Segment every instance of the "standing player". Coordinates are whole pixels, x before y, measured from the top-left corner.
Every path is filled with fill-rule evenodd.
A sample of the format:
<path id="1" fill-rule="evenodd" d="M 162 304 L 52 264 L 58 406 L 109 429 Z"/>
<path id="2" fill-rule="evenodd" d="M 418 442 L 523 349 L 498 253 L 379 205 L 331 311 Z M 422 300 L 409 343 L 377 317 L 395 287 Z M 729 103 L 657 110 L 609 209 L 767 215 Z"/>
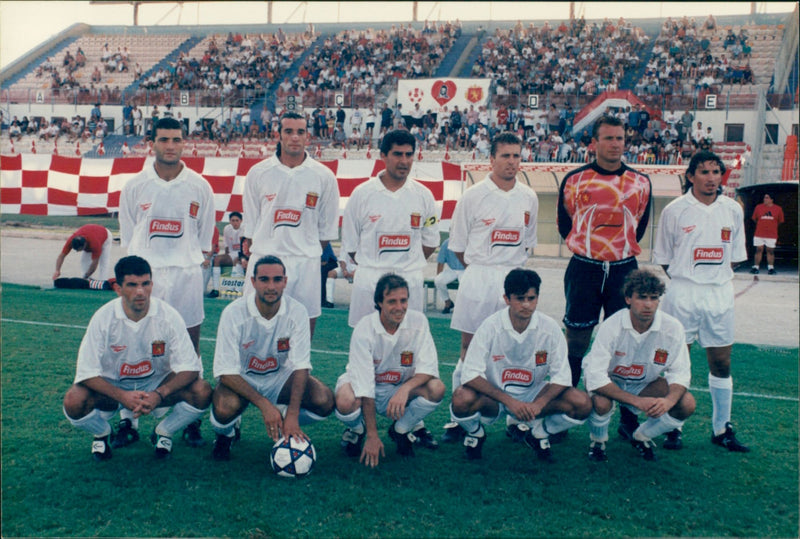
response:
<path id="1" fill-rule="evenodd" d="M 460 280 L 459 289 L 450 327 L 461 332 L 461 347 L 459 361 L 453 374 L 453 388 L 458 387 L 460 368 L 473 336 L 480 325 L 487 317 L 506 306 L 504 299 L 504 280 L 509 271 L 517 267 L 523 267 L 537 242 L 538 197 L 533 190 L 516 179 L 521 160 L 522 141 L 512 133 L 503 131 L 491 141 L 490 156 L 492 171 L 486 179 L 466 190 L 454 209 L 449 238 L 449 247 L 466 268 Z M 449 443 L 459 441 L 464 433 L 451 415 L 451 422 L 446 425 L 442 440 Z"/>
<path id="2" fill-rule="evenodd" d="M 697 340 L 706 351 L 709 368 L 708 382 L 713 406 L 712 427 L 712 443 L 736 452 L 748 452 L 749 448 L 738 441 L 730 424 L 733 389 L 731 374 L 731 353 L 734 340 L 734 315 L 733 264 L 747 259 L 742 207 L 728 197 L 720 196 L 722 179 L 726 167 L 714 152 L 699 151 L 692 158 L 686 172 L 687 193 L 668 204 L 661 213 L 653 256 L 655 262 L 661 264 L 671 279 L 662 304 L 663 311 L 674 316 L 684 325 L 687 346 Z"/>
<path id="3" fill-rule="evenodd" d="M 606 319 L 626 305 L 621 289 L 626 275 L 638 267 L 635 257 L 642 251 L 638 243 L 644 235 L 649 220 L 651 189 L 649 178 L 625 165 L 621 160 L 625 147 L 625 132 L 621 120 L 604 115 L 594 123 L 592 139 L 596 149 L 596 160 L 567 174 L 560 186 L 557 217 L 559 231 L 573 255 L 565 272 L 564 285 L 566 300 L 565 324 L 573 386 L 577 386 L 580 379 L 582 358 L 588 349 L 594 327 L 599 323 L 601 309 Z"/>
<path id="4" fill-rule="evenodd" d="M 346 426 L 341 442 L 346 454 L 352 457 L 358 456 L 366 466 L 376 467 L 385 450 L 377 432 L 377 412 L 394 420 L 387 433 L 397 446 L 397 452 L 404 457 L 414 456 L 413 445 L 417 444 L 430 449 L 438 449 L 438 444 L 424 425 L 423 419 L 434 411 L 444 397 L 445 387 L 439 378 L 437 354 L 426 316 L 418 311 L 409 310 L 409 287 L 405 279 L 395 274 L 385 274 L 378 280 L 373 298 L 376 312 L 362 318 L 354 330 L 351 338 L 349 358 L 345 373 L 340 376 L 336 385 L 336 415 Z"/>
<path id="5" fill-rule="evenodd" d="M 307 312 L 301 303 L 283 294 L 288 280 L 284 265 L 278 257 L 266 256 L 254 261 L 252 283 L 255 292 L 238 299 L 225 308 L 220 319 L 214 361 L 214 375 L 218 382 L 213 394 L 213 405 L 210 420 L 216 433 L 216 439 L 212 455 L 215 460 L 229 460 L 231 444 L 237 436 L 238 425 L 241 415 L 251 402 L 261 411 L 268 435 L 276 442 L 280 437 L 309 439 L 299 425 L 323 419 L 333 411 L 334 403 L 332 391 L 310 373 L 310 336 Z"/>
<path id="6" fill-rule="evenodd" d="M 151 436 L 156 458 L 166 458 L 171 454 L 173 434 L 199 418 L 209 406 L 211 399 L 211 386 L 200 377 L 202 365 L 185 330 L 184 322 L 178 312 L 165 302 L 151 296 L 153 285 L 150 266 L 145 259 L 135 256 L 121 258 L 115 267 L 116 282 L 114 288 L 119 297 L 100 308 L 91 319 L 79 351 L 74 383 L 64 397 L 64 414 L 73 425 L 93 434 L 92 455 L 96 461 L 111 459 L 112 453 L 109 437 L 114 432 L 108 421 L 119 409 L 127 409 L 135 417 L 151 414 L 160 419 L 171 406 L 173 411 L 157 425 Z"/>
<path id="7" fill-rule="evenodd" d="M 752 215 L 752 219 L 756 224 L 756 228 L 754 233 L 753 244 L 756 250 L 754 257 L 754 263 L 750 273 L 758 274 L 764 250 L 766 248 L 766 255 L 769 275 L 775 274 L 774 263 L 774 251 L 778 236 L 778 226 L 784 222 L 784 215 L 781 207 L 775 204 L 771 195 L 766 192 L 763 197 L 763 203 L 757 205 Z"/>
<path id="8" fill-rule="evenodd" d="M 409 308 L 423 312 L 424 302 L 423 271 L 427 259 L 439 245 L 438 214 L 433 196 L 428 188 L 408 177 L 414 160 L 415 139 L 409 132 L 396 130 L 388 133 L 382 138 L 380 154 L 387 168 L 378 175 L 358 186 L 351 195 L 344 210 L 342 226 L 342 251 L 348 254 L 357 264 L 352 288 L 348 322 L 354 328 L 360 320 L 371 312 L 371 302 L 379 277 L 388 272 L 395 272 L 406 280 L 409 290 Z"/>
<path id="9" fill-rule="evenodd" d="M 558 324 L 548 316 L 536 312 L 541 281 L 537 273 L 527 269 L 518 268 L 509 272 L 504 281 L 504 300 L 508 307 L 489 316 L 477 330 L 464 359 L 461 371 L 461 384 L 453 391 L 451 412 L 466 433 L 464 443 L 467 459 L 480 459 L 486 435 L 482 424 L 491 424 L 504 414 L 514 417 L 517 422 L 506 429 L 513 441 L 524 443 L 534 450 L 540 460 L 553 461 L 548 436 L 582 424 L 591 412 L 591 402 L 587 394 L 570 386 L 570 375 L 565 338 Z"/>
<path id="10" fill-rule="evenodd" d="M 128 246 L 128 254 L 140 256 L 148 261 L 153 271 L 153 295 L 165 301 L 181 314 L 196 352 L 199 353 L 200 328 L 204 318 L 203 301 L 203 281 L 201 264 L 210 253 L 215 222 L 215 212 L 212 189 L 206 180 L 183 164 L 181 158 L 184 143 L 182 125 L 172 117 L 156 121 L 152 146 L 155 154 L 154 167 L 145 170 L 126 183 L 120 194 L 119 217 L 121 245 Z M 203 445 L 198 421 L 190 426 L 184 434 L 189 443 L 196 446 Z M 136 426 L 134 420 L 131 426 L 122 427 L 115 442 L 117 448 L 127 437 L 125 433 Z M 123 413 L 123 421 L 131 421 L 127 416 Z"/>
<path id="11" fill-rule="evenodd" d="M 245 253 L 256 259 L 268 254 L 280 257 L 286 267 L 287 279 L 286 295 L 302 302 L 308 313 L 312 338 L 316 320 L 321 314 L 319 264 L 323 248 L 330 241 L 338 238 L 339 191 L 336 177 L 328 168 L 311 158 L 306 151 L 308 136 L 306 121 L 303 116 L 294 112 L 285 112 L 280 119 L 279 142 L 275 155 L 252 167 L 246 177 L 243 196 L 244 219 L 242 237 Z M 244 289 L 244 295 L 252 291 L 252 270 L 249 266 Z"/>
<path id="12" fill-rule="evenodd" d="M 99 225 L 93 224 L 88 224 L 80 227 L 67 239 L 57 259 L 55 271 L 52 278 L 56 281 L 60 276 L 63 263 L 70 251 L 83 252 L 81 259 L 82 279 L 88 279 L 94 275 L 96 280 L 105 281 L 111 276 L 111 248 L 113 239 L 109 230 Z"/>
<path id="13" fill-rule="evenodd" d="M 584 385 L 592 396 L 593 410 L 589 420 L 591 440 L 589 458 L 594 461 L 606 461 L 605 443 L 608 439 L 608 428 L 615 401 L 634 410 L 634 414 L 641 410 L 649 417 L 644 424 L 622 422 L 619 433 L 630 441 L 646 460 L 656 460 L 652 439 L 660 434 L 676 432 L 695 409 L 695 399 L 688 391 L 691 375 L 690 361 L 682 325 L 677 319 L 658 310 L 659 300 L 664 291 L 664 284 L 650 272 L 643 270 L 634 270 L 627 276 L 624 286 L 624 298 L 630 309 L 622 309 L 601 323 L 591 349 L 583 361 Z M 664 448 L 680 449 L 680 440 L 669 435 Z"/>

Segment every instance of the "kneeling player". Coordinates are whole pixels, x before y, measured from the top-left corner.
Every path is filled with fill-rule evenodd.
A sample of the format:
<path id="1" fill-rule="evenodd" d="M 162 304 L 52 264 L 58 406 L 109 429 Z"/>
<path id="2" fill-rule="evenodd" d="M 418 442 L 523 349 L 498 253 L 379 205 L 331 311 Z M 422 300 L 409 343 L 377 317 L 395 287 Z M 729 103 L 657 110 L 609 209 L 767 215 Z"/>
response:
<path id="1" fill-rule="evenodd" d="M 161 418 L 171 406 L 173 411 L 157 425 L 151 437 L 157 458 L 165 458 L 171 454 L 173 434 L 201 417 L 210 404 L 212 387 L 200 377 L 202 367 L 179 313 L 162 300 L 151 298 L 152 289 L 151 268 L 147 261 L 137 256 L 129 256 L 121 259 L 115 266 L 116 282 L 113 286 L 119 297 L 100 308 L 92 317 L 80 347 L 74 384 L 64 397 L 64 413 L 73 425 L 93 433 L 92 454 L 95 460 L 107 460 L 112 456 L 109 438 L 113 430 L 108 421 L 118 409 L 129 409 L 135 418 L 149 414 Z"/>
<path id="2" fill-rule="evenodd" d="M 652 438 L 670 432 L 665 448 L 680 449 L 680 428 L 695 409 L 695 399 L 688 391 L 691 376 L 688 350 L 684 343 L 684 329 L 678 320 L 658 309 L 659 299 L 666 287 L 658 278 L 646 270 L 633 270 L 626 279 L 623 290 L 629 309 L 618 311 L 601 324 L 589 354 L 583 360 L 584 385 L 592 395 L 593 410 L 589 420 L 591 441 L 589 459 L 596 461 L 606 461 L 605 443 L 608 439 L 608 425 L 613 412 L 613 400 L 627 407 L 645 412 L 649 419 L 639 426 L 635 413 L 624 414 L 619 429 L 620 435 L 629 440 L 646 460 L 656 460 Z"/>
<path id="3" fill-rule="evenodd" d="M 300 425 L 323 419 L 333 411 L 334 403 L 332 391 L 316 378 L 310 375 L 310 331 L 307 311 L 301 303 L 283 294 L 287 284 L 285 267 L 279 257 L 265 256 L 256 261 L 251 279 L 255 292 L 238 299 L 225 308 L 220 318 L 214 360 L 214 375 L 218 382 L 213 394 L 213 404 L 210 420 L 216 434 L 212 457 L 217 460 L 229 460 L 231 444 L 238 435 L 238 426 L 241 415 L 249 404 L 253 403 L 261 411 L 268 435 L 274 440 L 292 437 L 308 440 Z"/>
<path id="4" fill-rule="evenodd" d="M 557 323 L 551 318 L 536 311 L 541 279 L 535 271 L 515 268 L 505 277 L 504 286 L 506 308 L 491 315 L 478 328 L 466 353 L 461 374 L 461 384 L 452 395 L 452 412 L 458 423 L 467 432 L 464 441 L 467 459 L 479 459 L 485 439 L 483 424 L 490 424 L 506 413 L 517 420 L 506 429 L 513 441 L 523 442 L 533 449 L 540 460 L 553 461 L 548 437 L 583 423 L 591 411 L 591 402 L 587 394 L 571 387 L 571 377 L 565 337 Z"/>
<path id="5" fill-rule="evenodd" d="M 422 313 L 408 309 L 409 288 L 404 278 L 394 274 L 386 274 L 379 278 L 374 295 L 375 312 L 362 318 L 355 327 L 351 338 L 349 358 L 345 373 L 338 378 L 336 389 L 336 415 L 347 427 L 342 438 L 342 445 L 349 456 L 360 456 L 360 461 L 371 467 L 377 466 L 385 448 L 378 435 L 376 412 L 393 419 L 388 433 L 397 445 L 397 452 L 404 457 L 414 456 L 414 443 L 430 449 L 436 449 L 438 444 L 424 425 L 423 419 L 433 412 L 443 399 L 446 387 L 439 378 L 437 354 L 426 317 Z"/>

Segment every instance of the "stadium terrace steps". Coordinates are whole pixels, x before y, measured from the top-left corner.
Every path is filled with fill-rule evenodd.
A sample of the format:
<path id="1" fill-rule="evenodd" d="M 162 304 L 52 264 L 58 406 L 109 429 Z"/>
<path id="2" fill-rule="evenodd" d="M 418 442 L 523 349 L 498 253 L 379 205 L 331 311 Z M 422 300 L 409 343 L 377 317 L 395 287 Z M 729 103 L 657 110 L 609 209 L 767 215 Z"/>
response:
<path id="1" fill-rule="evenodd" d="M 178 46 L 156 63 L 140 77 L 132 82 L 130 85 L 125 88 L 125 93 L 132 94 L 139 90 L 141 82 L 145 81 L 155 72 L 162 68 L 169 70 L 171 66 L 170 63 L 177 61 L 181 52 L 186 53 L 202 40 L 203 36 L 190 36 Z"/>
<path id="2" fill-rule="evenodd" d="M 470 53 L 466 49 L 468 44 L 474 35 L 463 32 L 460 36 L 456 39 L 433 75 L 436 78 L 440 78 L 456 76 L 453 72 L 461 55 L 465 52 Z"/>

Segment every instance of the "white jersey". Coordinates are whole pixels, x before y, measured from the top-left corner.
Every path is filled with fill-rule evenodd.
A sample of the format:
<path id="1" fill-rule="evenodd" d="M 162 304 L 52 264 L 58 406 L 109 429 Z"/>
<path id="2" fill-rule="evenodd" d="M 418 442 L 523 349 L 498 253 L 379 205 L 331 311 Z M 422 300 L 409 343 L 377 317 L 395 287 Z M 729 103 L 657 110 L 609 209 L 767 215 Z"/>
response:
<path id="1" fill-rule="evenodd" d="M 242 226 L 237 231 L 230 223 L 223 228 L 223 238 L 224 244 L 228 252 L 233 258 L 237 258 L 240 248 L 240 240 L 242 233 Z"/>
<path id="2" fill-rule="evenodd" d="M 528 257 L 527 249 L 533 249 L 537 244 L 537 222 L 539 202 L 536 193 L 530 188 L 517 181 L 512 189 L 507 192 L 500 189 L 488 176 L 486 179 L 466 190 L 456 205 L 451 223 L 450 234 L 450 249 L 455 252 L 463 252 L 466 264 L 520 267 L 525 265 Z"/>
<path id="3" fill-rule="evenodd" d="M 376 311 L 360 320 L 353 331 L 351 339 L 348 363 L 346 369 L 356 398 L 365 397 L 375 399 L 376 386 L 399 386 L 417 374 L 426 374 L 439 378 L 437 352 L 431 335 L 428 321 L 424 314 L 409 309 L 394 335 L 387 333 L 380 320 L 380 314 Z"/>
<path id="4" fill-rule="evenodd" d="M 211 250 L 216 217 L 212 189 L 205 179 L 184 165 L 182 170 L 174 180 L 166 181 L 157 176 L 154 166 L 147 168 L 124 185 L 120 195 L 119 210 L 120 237 L 122 246 L 128 246 L 128 254 L 145 258 L 153 268 L 197 266 L 203 262 L 203 251 Z"/>
<path id="5" fill-rule="evenodd" d="M 715 284 L 720 285 L 730 282 L 733 277 L 732 262 L 739 262 L 747 259 L 742 208 L 733 199 L 719 195 L 713 204 L 706 205 L 697 200 L 690 191 L 667 205 L 661 213 L 653 253 L 654 262 L 669 266 L 669 274 L 672 279 L 685 279 L 700 284 Z"/>
<path id="6" fill-rule="evenodd" d="M 467 351 L 461 373 L 461 385 L 481 376 L 495 387 L 513 396 L 530 394 L 532 388 L 542 388 L 546 382 L 571 387 L 571 373 L 568 361 L 566 340 L 561 329 L 555 320 L 544 314 L 535 311 L 527 328 L 520 334 L 511 325 L 510 310 L 506 307 L 487 318 L 476 331 Z"/>
<path id="7" fill-rule="evenodd" d="M 342 252 L 356 253 L 356 262 L 361 267 L 409 272 L 422 270 L 427 265 L 422 247 L 438 247 L 440 240 L 438 229 L 438 214 L 433 196 L 429 189 L 412 179 L 407 179 L 401 188 L 393 192 L 386 188 L 378 177 L 373 177 L 356 188 L 349 198 L 343 214 L 342 231 Z"/>
<path id="8" fill-rule="evenodd" d="M 233 302 L 222 311 L 218 328 L 213 367 L 214 378 L 226 375 L 239 375 L 259 391 L 277 384 L 280 388 L 295 370 L 311 369 L 310 354 L 310 334 L 307 310 L 300 303 L 284 294 L 277 315 L 270 320 L 265 319 L 256 308 L 255 294 L 249 294 Z"/>
<path id="9" fill-rule="evenodd" d="M 640 333 L 633 328 L 629 309 L 622 309 L 601 323 L 591 349 L 583 360 L 584 385 L 588 391 L 594 391 L 612 382 L 622 387 L 632 384 L 647 385 L 663 375 L 668 384 L 676 384 L 689 388 L 691 376 L 690 359 L 685 341 L 684 328 L 677 319 L 657 309 L 651 328 L 644 333 Z"/>
<path id="10" fill-rule="evenodd" d="M 323 252 L 319 241 L 338 240 L 339 191 L 336 177 L 330 169 L 309 157 L 307 153 L 303 163 L 296 167 L 290 168 L 282 164 L 276 155 L 253 166 L 246 176 L 243 197 L 243 222 L 241 228 L 243 236 L 252 240 L 251 251 L 261 255 L 265 254 L 319 258 Z"/>
<path id="11" fill-rule="evenodd" d="M 202 373 L 202 366 L 187 332 L 185 324 L 179 313 L 164 301 L 151 297 L 147 315 L 138 322 L 131 321 L 124 312 L 121 298 L 117 298 L 105 304 L 92 316 L 80 346 L 74 383 L 100 376 L 115 386 L 128 390 L 149 387 L 151 380 L 161 380 L 172 372 L 196 371 Z"/>

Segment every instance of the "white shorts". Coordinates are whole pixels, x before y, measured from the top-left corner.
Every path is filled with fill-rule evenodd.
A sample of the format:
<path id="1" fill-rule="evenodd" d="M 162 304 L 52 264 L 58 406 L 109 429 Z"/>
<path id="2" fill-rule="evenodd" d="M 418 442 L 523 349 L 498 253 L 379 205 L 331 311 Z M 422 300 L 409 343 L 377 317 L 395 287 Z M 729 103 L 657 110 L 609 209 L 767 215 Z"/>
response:
<path id="1" fill-rule="evenodd" d="M 374 293 L 378 281 L 385 273 L 394 273 L 402 277 L 409 283 L 409 309 L 424 312 L 424 300 L 423 275 L 421 271 L 411 273 L 399 272 L 385 269 L 365 268 L 357 265 L 352 287 L 348 321 L 349 327 L 355 327 L 360 320 L 375 310 Z"/>
<path id="2" fill-rule="evenodd" d="M 203 278 L 201 265 L 187 267 L 180 267 L 172 266 L 157 268 L 152 268 L 153 290 L 152 295 L 165 301 L 179 312 L 183 319 L 187 328 L 191 328 L 201 325 L 204 319 L 203 296 Z"/>
<path id="3" fill-rule="evenodd" d="M 753 247 L 765 246 L 773 250 L 776 246 L 777 239 L 758 237 L 757 236 L 753 238 Z"/>
<path id="4" fill-rule="evenodd" d="M 273 373 L 258 376 L 254 375 L 243 376 L 243 378 L 256 392 L 274 405 L 278 404 L 278 399 L 283 388 L 291 377 L 294 371 L 285 370 L 285 372 Z M 216 378 L 217 386 L 219 383 L 219 378 Z"/>
<path id="5" fill-rule="evenodd" d="M 389 401 L 399 389 L 400 385 L 384 384 L 376 384 L 375 393 L 375 402 L 376 412 L 381 415 L 385 416 Z M 339 389 L 345 384 L 350 384 L 352 389 L 349 373 L 345 372 L 336 380 L 335 393 L 338 393 Z"/>
<path id="6" fill-rule="evenodd" d="M 734 291 L 732 281 L 721 285 L 698 284 L 684 279 L 673 279 L 669 284 L 661 302 L 663 311 L 677 318 L 684 326 L 686 343 L 691 345 L 696 339 L 703 348 L 728 346 L 734 343 Z"/>
<path id="7" fill-rule="evenodd" d="M 111 261 L 111 252 L 113 240 L 111 232 L 106 229 L 108 234 L 107 238 L 103 244 L 97 267 L 93 274 L 90 277 L 94 279 L 103 280 L 107 280 L 114 276 Z M 92 262 L 92 253 L 83 251 L 81 258 L 81 268 L 84 276 L 90 267 Z"/>
<path id="8" fill-rule="evenodd" d="M 287 296 L 297 300 L 305 306 L 310 319 L 319 317 L 321 313 L 321 290 L 320 263 L 318 258 L 297 257 L 289 256 L 277 256 L 283 263 L 286 269 L 287 285 L 284 292 Z M 256 263 L 265 254 L 252 253 L 248 264 L 243 291 L 243 296 L 254 292 L 254 288 L 251 279 L 253 275 L 253 269 Z"/>
<path id="9" fill-rule="evenodd" d="M 451 328 L 466 333 L 474 334 L 482 322 L 491 315 L 505 307 L 504 292 L 504 279 L 512 267 L 500 266 L 485 266 L 470 264 L 466 269 L 461 277 L 454 309 L 451 321 Z"/>

